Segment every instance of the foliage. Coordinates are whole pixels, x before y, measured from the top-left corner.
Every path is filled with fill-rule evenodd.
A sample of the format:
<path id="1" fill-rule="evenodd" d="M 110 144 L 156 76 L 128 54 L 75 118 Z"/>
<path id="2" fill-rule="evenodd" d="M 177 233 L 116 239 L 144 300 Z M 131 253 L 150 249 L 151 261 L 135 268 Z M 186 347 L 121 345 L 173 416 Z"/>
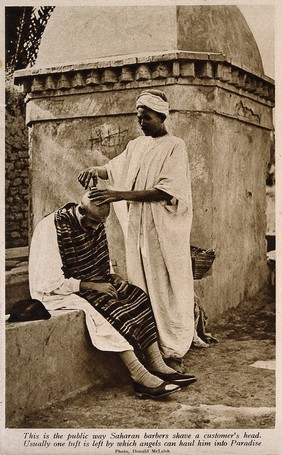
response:
<path id="1" fill-rule="evenodd" d="M 6 69 L 7 73 L 12 73 L 16 70 L 24 68 L 28 66 L 33 66 L 36 60 L 41 38 L 49 18 L 55 7 L 53 6 L 46 6 L 42 7 L 6 7 L 5 12 L 6 48 Z"/>

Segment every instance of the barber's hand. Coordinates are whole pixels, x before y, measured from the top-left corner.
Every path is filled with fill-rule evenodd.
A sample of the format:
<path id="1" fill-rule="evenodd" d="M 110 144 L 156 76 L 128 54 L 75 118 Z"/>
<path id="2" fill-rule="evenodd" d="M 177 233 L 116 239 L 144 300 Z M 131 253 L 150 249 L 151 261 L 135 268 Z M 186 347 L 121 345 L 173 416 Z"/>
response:
<path id="1" fill-rule="evenodd" d="M 118 293 L 123 294 L 128 288 L 128 282 L 118 275 L 116 274 L 112 274 L 111 276 L 111 280 Z"/>
<path id="2" fill-rule="evenodd" d="M 101 205 L 107 203 L 116 202 L 122 200 L 122 192 L 120 191 L 105 189 L 92 188 L 89 193 L 89 198 L 90 200 L 95 202 L 97 205 Z"/>
<path id="3" fill-rule="evenodd" d="M 93 179 L 93 184 L 95 185 L 97 181 L 98 175 L 98 171 L 95 167 L 91 167 L 79 173 L 78 177 L 77 177 L 80 184 L 86 189 L 90 186 L 91 179 Z"/>
<path id="4" fill-rule="evenodd" d="M 106 282 L 99 282 L 101 283 L 93 282 L 81 282 L 80 285 L 80 289 L 81 291 L 92 290 L 103 293 L 107 294 L 115 298 L 117 298 L 118 297 L 117 292 L 113 284 Z"/>

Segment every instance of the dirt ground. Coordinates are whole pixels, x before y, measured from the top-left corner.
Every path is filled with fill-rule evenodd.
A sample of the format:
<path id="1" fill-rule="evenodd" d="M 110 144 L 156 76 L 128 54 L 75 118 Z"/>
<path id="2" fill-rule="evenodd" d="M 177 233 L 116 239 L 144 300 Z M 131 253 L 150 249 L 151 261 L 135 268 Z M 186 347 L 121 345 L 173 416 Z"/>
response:
<path id="1" fill-rule="evenodd" d="M 26 428 L 144 428 L 150 429 L 171 428 L 185 429 L 206 428 L 273 428 L 275 424 L 275 371 L 271 369 L 252 367 L 253 362 L 275 360 L 275 310 L 274 297 L 270 290 L 261 291 L 254 299 L 242 303 L 235 309 L 230 310 L 216 321 L 208 326 L 208 331 L 220 341 L 206 349 L 191 349 L 186 356 L 185 363 L 187 370 L 197 376 L 197 382 L 162 400 L 145 400 L 135 397 L 132 385 L 118 386 L 107 388 L 96 388 L 71 399 L 29 416 L 17 427 Z"/>

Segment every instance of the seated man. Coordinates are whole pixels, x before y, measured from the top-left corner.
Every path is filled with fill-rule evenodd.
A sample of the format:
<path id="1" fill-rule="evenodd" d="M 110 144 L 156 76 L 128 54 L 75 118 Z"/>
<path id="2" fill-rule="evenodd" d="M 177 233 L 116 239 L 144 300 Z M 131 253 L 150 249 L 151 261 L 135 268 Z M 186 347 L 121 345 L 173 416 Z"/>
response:
<path id="1" fill-rule="evenodd" d="M 85 193 L 80 204 L 70 203 L 41 220 L 35 228 L 30 248 L 29 269 L 30 292 L 32 297 L 41 301 L 49 311 L 57 309 L 82 309 L 85 313 L 87 326 L 93 345 L 100 350 L 118 352 L 133 378 L 136 395 L 156 398 L 170 394 L 195 381 L 194 376 L 180 374 L 165 364 L 159 350 L 155 322 L 148 297 L 142 290 L 128 283 L 116 274 L 112 273 L 104 224 L 110 210 L 109 203 L 97 206 Z M 142 352 L 147 362 L 147 370 L 135 354 L 135 350 Z"/>

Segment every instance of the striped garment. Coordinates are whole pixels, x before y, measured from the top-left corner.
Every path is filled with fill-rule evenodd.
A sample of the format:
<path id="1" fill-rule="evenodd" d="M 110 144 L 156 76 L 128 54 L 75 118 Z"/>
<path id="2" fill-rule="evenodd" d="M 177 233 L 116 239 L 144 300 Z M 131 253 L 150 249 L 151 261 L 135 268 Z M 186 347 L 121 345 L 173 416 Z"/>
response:
<path id="1" fill-rule="evenodd" d="M 76 204 L 68 204 L 55 212 L 55 222 L 59 249 L 63 265 L 63 271 L 66 278 L 71 277 L 85 281 L 111 282 L 109 253 L 105 229 L 103 224 L 95 231 L 87 232 L 82 229 L 75 215 Z M 148 296 L 138 287 L 129 284 L 127 291 L 116 299 L 107 294 L 91 290 L 80 292 L 79 295 L 84 298 L 135 348 L 144 350 L 157 340 L 157 335 L 155 322 Z"/>

